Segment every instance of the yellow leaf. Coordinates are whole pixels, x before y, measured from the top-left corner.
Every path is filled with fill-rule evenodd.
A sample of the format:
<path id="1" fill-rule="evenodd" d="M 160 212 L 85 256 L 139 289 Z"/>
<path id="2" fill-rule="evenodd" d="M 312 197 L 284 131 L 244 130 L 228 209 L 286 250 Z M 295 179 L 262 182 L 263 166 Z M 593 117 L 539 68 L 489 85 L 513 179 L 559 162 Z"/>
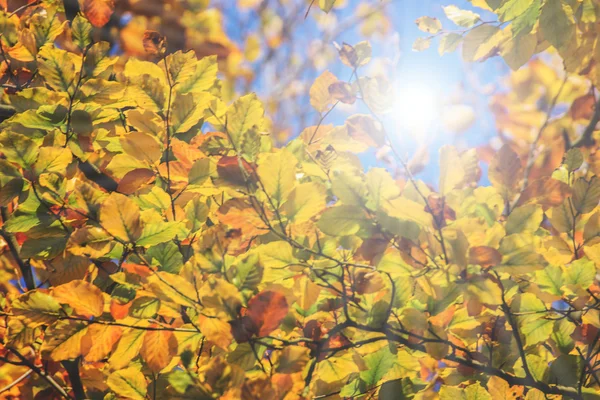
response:
<path id="1" fill-rule="evenodd" d="M 30 328 L 34 328 L 43 325 L 48 325 L 57 319 L 61 314 L 61 306 L 54 298 L 47 294 L 37 291 L 30 291 L 20 296 L 11 303 L 11 311 L 15 317 L 21 320 Z"/>
<path id="2" fill-rule="evenodd" d="M 238 99 L 227 109 L 226 116 L 226 131 L 233 145 L 239 152 L 243 135 L 252 129 L 262 129 L 264 110 L 262 104 L 257 98 L 256 93 L 252 93 Z"/>
<path id="3" fill-rule="evenodd" d="M 328 87 L 339 80 L 329 71 L 325 71 L 317 78 L 311 87 L 309 92 L 310 96 L 310 104 L 319 112 L 324 112 L 328 110 L 333 100 Z"/>
<path id="4" fill-rule="evenodd" d="M 145 377 L 139 369 L 135 367 L 131 367 L 123 370 L 116 371 L 109 375 L 106 383 L 110 388 L 118 397 L 119 399 L 136 400 L 145 400 L 147 392 L 147 385 Z"/>
<path id="5" fill-rule="evenodd" d="M 148 331 L 145 336 L 141 350 L 141 356 L 154 373 L 158 373 L 169 364 L 171 360 L 177 353 L 177 341 L 175 335 L 170 331 L 154 330 L 156 331 Z"/>
<path id="6" fill-rule="evenodd" d="M 420 30 L 428 33 L 435 34 L 439 32 L 442 28 L 442 24 L 438 18 L 425 16 L 418 18 L 415 22 Z"/>
<path id="7" fill-rule="evenodd" d="M 203 335 L 214 344 L 222 349 L 226 350 L 232 342 L 233 338 L 230 324 L 215 317 L 213 318 L 201 316 L 199 318 L 199 327 Z"/>
<path id="8" fill-rule="evenodd" d="M 44 341 L 41 348 L 42 357 L 46 359 L 50 359 L 54 361 L 61 361 L 71 359 L 75 359 L 81 355 L 85 355 L 91 346 L 91 341 L 87 334 L 88 324 L 84 322 L 71 320 L 65 320 L 57 322 L 46 330 L 44 336 Z"/>
<path id="9" fill-rule="evenodd" d="M 269 154 L 259 160 L 257 172 L 265 191 L 274 201 L 274 205 L 277 209 L 285 200 L 293 189 L 296 183 L 296 170 L 297 160 L 294 155 L 285 150 Z"/>
<path id="10" fill-rule="evenodd" d="M 91 342 L 91 346 L 84 359 L 88 362 L 98 362 L 108 357 L 116 343 L 121 339 L 123 332 L 123 327 L 118 326 L 99 324 L 91 324 L 88 328 L 88 335 Z"/>
<path id="11" fill-rule="evenodd" d="M 133 131 L 127 134 L 125 137 L 121 138 L 121 144 L 125 153 L 129 156 L 133 157 L 138 160 L 147 162 L 153 164 L 159 160 L 162 155 L 162 147 L 155 137 L 147 133 Z"/>
<path id="12" fill-rule="evenodd" d="M 119 340 L 116 348 L 108 360 L 111 369 L 116 370 L 120 369 L 128 365 L 134 357 L 137 357 L 143 344 L 144 335 L 147 331 L 139 329 L 127 328 Z"/>
<path id="13" fill-rule="evenodd" d="M 439 186 L 441 195 L 446 195 L 454 189 L 459 187 L 463 183 L 465 176 L 465 171 L 463 168 L 460 157 L 457 150 L 451 146 L 444 146 L 440 151 L 440 177 Z"/>
<path id="14" fill-rule="evenodd" d="M 55 90 L 65 92 L 72 94 L 74 87 L 74 81 L 76 77 L 76 71 L 80 70 L 81 60 L 79 57 L 75 58 L 75 55 L 64 50 L 56 48 L 51 43 L 42 47 L 37 55 L 39 73 L 45 78 L 45 82 Z M 79 61 L 79 65 L 75 64 Z"/>
<path id="15" fill-rule="evenodd" d="M 107 230 L 110 234 L 123 241 L 128 242 L 134 242 L 142 235 L 143 229 L 140 217 L 140 213 L 139 206 L 130 198 L 124 195 L 117 193 L 112 193 L 102 204 L 100 208 L 100 222 L 103 228 Z"/>
<path id="16" fill-rule="evenodd" d="M 69 304 L 73 309 L 75 313 L 88 318 L 93 316 L 98 317 L 103 313 L 104 303 L 102 292 L 98 287 L 88 282 L 81 280 L 77 280 L 55 287 L 52 292 L 53 295 L 59 302 Z"/>
<path id="17" fill-rule="evenodd" d="M 293 189 L 284 205 L 283 209 L 290 220 L 296 223 L 301 223 L 309 220 L 320 213 L 326 206 L 325 199 L 326 191 L 322 184 L 315 182 L 308 182 L 298 185 Z"/>

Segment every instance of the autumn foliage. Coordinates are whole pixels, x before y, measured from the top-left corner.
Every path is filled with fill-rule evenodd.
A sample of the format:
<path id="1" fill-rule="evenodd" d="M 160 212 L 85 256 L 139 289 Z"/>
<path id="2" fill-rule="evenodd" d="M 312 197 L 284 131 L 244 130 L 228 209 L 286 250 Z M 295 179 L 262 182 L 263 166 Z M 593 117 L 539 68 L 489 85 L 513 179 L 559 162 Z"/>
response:
<path id="1" fill-rule="evenodd" d="M 444 8 L 445 19 L 425 16 L 415 22 L 426 35 L 415 43 L 414 50 L 425 50 L 438 39 L 440 55 L 460 49 L 466 63 L 501 57 L 512 70 L 504 88 L 490 94 L 497 136 L 482 147 L 442 146 L 438 181 L 420 181 L 421 153 L 407 157 L 395 144 L 383 117 L 390 112 L 391 85 L 384 74 L 364 74 L 373 57 L 369 42 L 337 45 L 337 57 L 346 67 L 348 81 L 322 69 L 303 95 L 319 117 L 314 125 L 285 127 L 274 96 L 265 102 L 239 88 L 240 81 L 255 82 L 248 72 L 232 67 L 245 57 L 224 32 L 219 14 L 202 2 L 191 2 L 172 32 L 154 28 L 157 16 L 139 2 L 118 0 L 22 1 L 16 6 L 0 0 L 0 71 L 4 92 L 0 109 L 0 288 L 0 397 L 29 399 L 273 399 L 352 398 L 411 399 L 600 398 L 600 177 L 598 141 L 600 66 L 600 3 L 594 0 L 473 0 L 470 11 L 448 4 Z M 301 2 L 299 14 L 333 12 L 336 1 Z M 326 120 L 333 109 L 345 105 L 363 107 L 339 125 Z M 186 2 L 152 1 L 167 21 Z M 285 38 L 268 36 L 265 63 L 278 59 L 275 53 Z M 358 13 L 373 32 L 381 10 Z M 113 23 L 126 15 L 133 16 L 135 29 Z M 364 153 L 376 154 L 376 166 L 363 167 Z M 242 1 L 244 8 L 259 8 L 264 2 Z"/>

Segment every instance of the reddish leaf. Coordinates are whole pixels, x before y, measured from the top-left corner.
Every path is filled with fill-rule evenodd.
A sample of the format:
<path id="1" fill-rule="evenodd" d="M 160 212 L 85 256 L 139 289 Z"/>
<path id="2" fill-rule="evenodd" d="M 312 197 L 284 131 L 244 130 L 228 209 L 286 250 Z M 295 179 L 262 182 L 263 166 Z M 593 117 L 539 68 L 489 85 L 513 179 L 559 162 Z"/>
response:
<path id="1" fill-rule="evenodd" d="M 238 185 L 244 185 L 248 181 L 254 180 L 253 168 L 245 159 L 234 156 L 224 156 L 217 162 L 217 171 L 220 177 L 226 181 Z M 242 170 L 243 167 L 244 173 Z"/>
<path id="2" fill-rule="evenodd" d="M 520 197 L 517 206 L 530 203 L 535 204 L 539 204 L 545 207 L 555 207 L 561 204 L 571 193 L 571 188 L 565 183 L 549 177 L 544 177 L 529 184 Z"/>
<path id="3" fill-rule="evenodd" d="M 259 337 L 267 335 L 278 327 L 281 322 L 288 312 L 288 304 L 285 296 L 278 292 L 272 291 L 264 291 L 254 296 L 249 302 L 247 314 L 257 328 Z"/>
<path id="4" fill-rule="evenodd" d="M 341 81 L 337 81 L 329 86 L 328 90 L 330 94 L 334 99 L 346 104 L 352 104 L 356 101 L 356 97 L 352 89 L 351 85 L 346 82 Z"/>
<path id="5" fill-rule="evenodd" d="M 109 21 L 112 14 L 113 14 L 115 5 L 113 0 L 83 0 L 81 9 L 83 13 L 90 22 L 90 23 L 96 27 L 101 27 L 105 25 Z"/>
<path id="6" fill-rule="evenodd" d="M 144 49 L 148 54 L 155 55 L 163 54 L 166 50 L 166 38 L 159 33 L 155 31 L 148 30 L 144 32 L 143 43 Z"/>
<path id="7" fill-rule="evenodd" d="M 595 100 L 595 96 L 591 94 L 588 94 L 578 98 L 573 102 L 569 111 L 570 116 L 573 120 L 582 119 L 590 119 L 594 112 Z"/>
<path id="8" fill-rule="evenodd" d="M 118 185 L 118 192 L 125 194 L 133 194 L 152 179 L 155 177 L 155 173 L 151 169 L 139 168 L 128 172 L 121 180 Z"/>
<path id="9" fill-rule="evenodd" d="M 476 246 L 469 249 L 469 264 L 475 264 L 480 265 L 483 267 L 492 266 L 496 265 L 500 263 L 502 259 L 502 254 L 497 250 L 491 247 L 483 246 Z"/>

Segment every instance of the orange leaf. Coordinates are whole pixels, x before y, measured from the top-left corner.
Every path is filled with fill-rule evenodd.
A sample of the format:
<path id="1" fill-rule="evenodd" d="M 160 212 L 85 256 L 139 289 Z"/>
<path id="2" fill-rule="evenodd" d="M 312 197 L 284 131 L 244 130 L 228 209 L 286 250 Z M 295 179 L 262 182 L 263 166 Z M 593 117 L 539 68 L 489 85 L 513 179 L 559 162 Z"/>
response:
<path id="1" fill-rule="evenodd" d="M 87 334 L 91 340 L 91 347 L 89 351 L 85 356 L 85 360 L 88 362 L 95 362 L 100 361 L 108 356 L 117 342 L 122 336 L 123 328 L 118 326 L 105 325 L 101 324 L 93 324 L 89 326 Z"/>
<path id="2" fill-rule="evenodd" d="M 148 54 L 155 55 L 161 54 L 165 52 L 166 48 L 166 38 L 159 33 L 155 31 L 148 30 L 144 32 L 143 41 L 143 45 L 145 50 Z"/>
<path id="3" fill-rule="evenodd" d="M 80 0 L 81 8 L 83 13 L 90 22 L 90 23 L 96 27 L 101 27 L 105 25 L 109 21 L 112 14 L 113 14 L 115 5 L 113 0 Z"/>
<path id="4" fill-rule="evenodd" d="M 73 309 L 76 314 L 87 317 L 95 316 L 99 316 L 102 314 L 104 305 L 104 299 L 101 290 L 96 286 L 88 282 L 80 280 L 76 280 L 54 288 L 53 295 L 59 302 L 69 304 Z"/>
<path id="5" fill-rule="evenodd" d="M 254 296 L 249 302 L 247 314 L 254 323 L 258 330 L 258 335 L 263 336 L 267 335 L 278 327 L 281 322 L 288 312 L 288 304 L 285 296 L 278 292 L 272 291 L 264 291 Z"/>
<path id="6" fill-rule="evenodd" d="M 578 98 L 573 102 L 569 111 L 570 116 L 573 120 L 584 119 L 589 119 L 593 116 L 595 103 L 596 103 L 595 96 L 591 94 L 587 94 Z"/>
<path id="7" fill-rule="evenodd" d="M 502 254 L 497 250 L 491 247 L 483 246 L 476 246 L 469 249 L 469 264 L 475 264 L 480 265 L 483 267 L 498 265 L 502 259 Z"/>
<path id="8" fill-rule="evenodd" d="M 540 204 L 546 208 L 551 207 L 555 207 L 563 203 L 566 197 L 571 196 L 571 188 L 565 183 L 549 177 L 544 177 L 529 184 L 520 197 L 517 206 L 525 204 Z"/>
<path id="9" fill-rule="evenodd" d="M 149 331 L 145 334 L 143 345 L 140 351 L 143 358 L 153 372 L 157 373 L 167 366 L 171 361 L 173 357 L 177 354 L 177 341 L 172 331 L 157 330 L 155 331 Z"/>
<path id="10" fill-rule="evenodd" d="M 153 171 L 149 169 L 142 168 L 138 168 L 128 172 L 121 180 L 118 185 L 117 189 L 120 193 L 127 194 L 132 194 L 141 188 L 151 180 L 155 176 Z"/>

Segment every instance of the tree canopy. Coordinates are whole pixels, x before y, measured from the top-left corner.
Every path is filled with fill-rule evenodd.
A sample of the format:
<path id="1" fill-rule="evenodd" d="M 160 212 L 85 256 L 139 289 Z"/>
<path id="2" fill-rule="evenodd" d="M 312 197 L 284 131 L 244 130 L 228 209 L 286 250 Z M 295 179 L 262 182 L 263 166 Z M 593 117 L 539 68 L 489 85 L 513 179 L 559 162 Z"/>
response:
<path id="1" fill-rule="evenodd" d="M 385 117 L 394 112 L 390 79 L 372 64 L 387 54 L 375 54 L 370 42 L 391 28 L 384 2 L 238 0 L 237 6 L 250 14 L 236 39 L 226 27 L 226 7 L 211 6 L 208 1 L 60 0 L 0 1 L 0 82 L 3 86 L 0 132 L 0 397 L 31 399 L 383 399 L 600 399 L 600 177 L 599 129 L 600 113 L 600 3 L 596 0 L 473 0 L 463 9 L 445 1 L 440 15 L 419 17 L 410 28 L 423 32 L 412 48 L 417 51 L 461 52 L 464 63 L 502 61 L 510 68 L 501 87 L 485 92 L 494 117 L 493 138 L 479 146 L 461 143 L 440 148 L 437 181 L 419 178 L 426 157 L 398 147 Z M 297 45 L 311 19 L 318 20 L 320 42 L 299 59 Z M 363 41 L 331 44 L 338 33 L 358 25 Z M 343 78 L 325 69 L 331 54 L 346 67 Z M 334 109 L 352 110 L 343 122 L 329 120 Z"/>

